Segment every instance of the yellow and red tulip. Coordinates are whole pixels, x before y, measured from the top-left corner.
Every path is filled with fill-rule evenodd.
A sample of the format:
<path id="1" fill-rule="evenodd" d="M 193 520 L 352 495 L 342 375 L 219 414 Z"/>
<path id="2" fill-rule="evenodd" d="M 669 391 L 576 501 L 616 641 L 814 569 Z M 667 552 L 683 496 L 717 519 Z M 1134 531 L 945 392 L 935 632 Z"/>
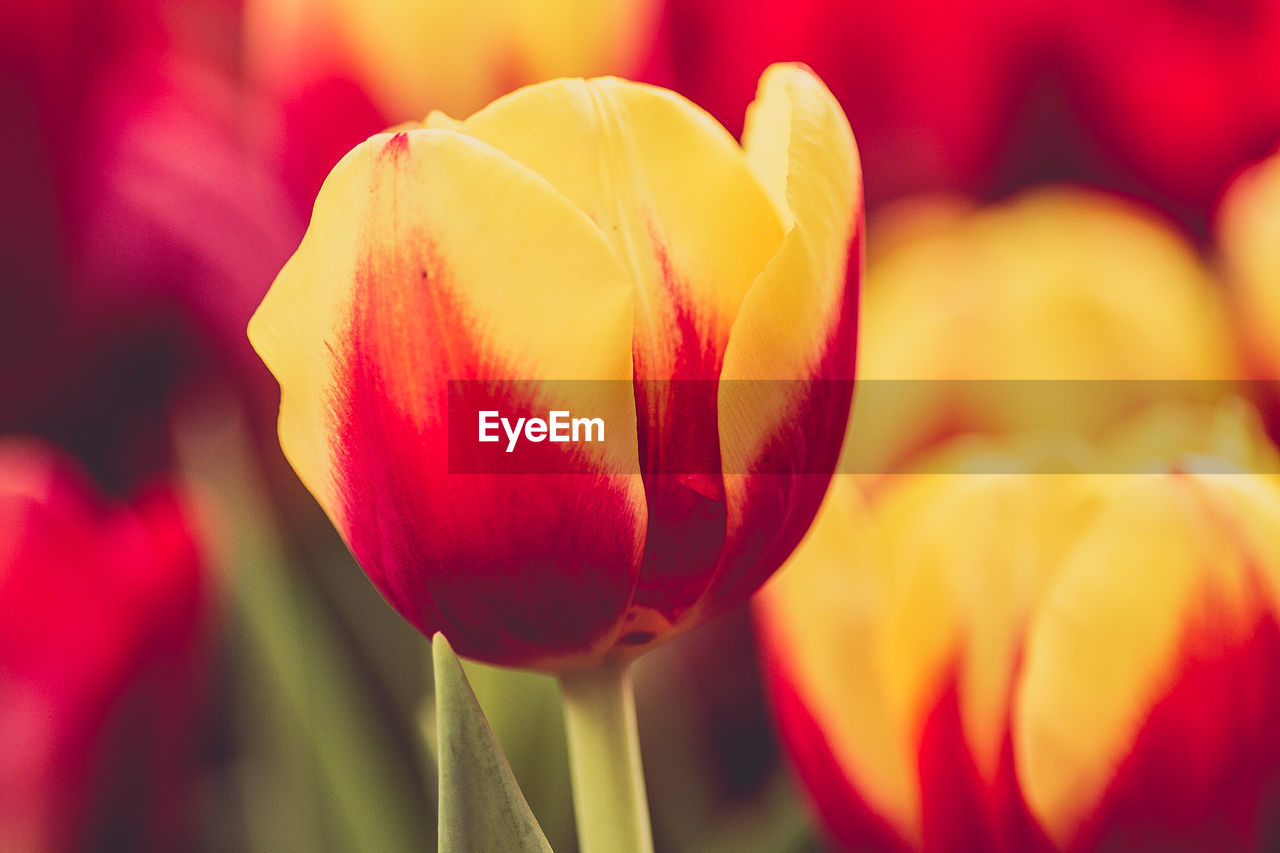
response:
<path id="1" fill-rule="evenodd" d="M 862 239 L 861 177 L 853 138 L 842 112 L 821 82 L 803 67 L 780 65 L 766 71 L 741 146 L 697 107 L 670 92 L 613 78 L 555 81 L 516 91 L 461 122 L 434 113 L 425 124 L 372 138 L 352 151 L 325 181 L 307 234 L 250 324 L 250 339 L 282 385 L 280 436 L 283 450 L 371 578 L 398 611 L 425 633 L 442 630 L 459 653 L 494 662 L 559 669 L 636 651 L 745 598 L 786 558 L 813 518 L 835 464 L 851 396 Z M 495 408 L 524 415 L 540 407 L 554 380 L 589 380 L 624 391 L 607 396 L 608 447 L 545 450 L 566 465 L 542 474 L 465 473 L 469 451 L 449 444 L 449 385 L 467 379 L 483 385 Z M 728 405 L 728 387 L 769 380 L 767 400 L 748 409 Z M 675 386 L 690 379 L 697 392 L 679 393 Z"/>
<path id="2" fill-rule="evenodd" d="M 205 663 L 208 591 L 187 515 L 171 492 L 153 491 L 128 508 L 102 504 L 63 457 L 29 439 L 0 441 L 0 849 L 18 851 L 66 851 L 126 847 L 141 851 L 184 849 L 191 843 L 191 794 L 197 769 L 196 744 Z"/>
<path id="3" fill-rule="evenodd" d="M 1217 381 L 1240 378 L 1236 341 L 1216 282 L 1190 246 L 1168 222 L 1137 205 L 1109 195 L 1073 188 L 1049 188 L 1028 192 L 1002 204 L 976 209 L 955 201 L 906 201 L 877 220 L 864 297 L 858 401 L 850 428 L 847 469 L 859 473 L 882 474 L 939 440 L 969 432 L 993 434 L 1051 427 L 1089 439 L 1121 417 L 1162 395 L 1213 396 Z"/>
<path id="4" fill-rule="evenodd" d="M 847 477 L 838 480 L 810 535 L 757 600 L 764 658 L 783 735 L 828 830 L 848 849 L 940 850 L 1257 850 L 1264 844 L 1280 781 L 1280 739 L 1273 723 L 1280 711 L 1280 553 L 1274 536 L 1280 522 L 1280 487 L 1273 476 L 1228 471 L 1276 471 L 1276 456 L 1251 413 L 1228 410 L 1203 418 L 1165 407 L 1092 456 L 1080 454 L 1078 440 L 1042 442 L 1039 454 L 988 449 L 953 457 L 969 473 L 889 477 L 868 502 Z M 1169 430 L 1180 431 L 1176 456 L 1154 470 L 1145 454 L 1161 447 Z"/>

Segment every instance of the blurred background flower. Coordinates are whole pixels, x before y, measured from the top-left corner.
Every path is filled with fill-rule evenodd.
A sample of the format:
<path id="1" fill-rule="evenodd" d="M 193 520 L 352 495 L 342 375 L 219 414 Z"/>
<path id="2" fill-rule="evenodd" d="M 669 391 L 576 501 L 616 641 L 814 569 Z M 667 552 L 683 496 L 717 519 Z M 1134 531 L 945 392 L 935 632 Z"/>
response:
<path id="1" fill-rule="evenodd" d="M 1100 465 L 1076 438 L 1040 438 L 1033 452 L 1005 441 L 953 454 L 951 474 L 890 476 L 867 502 L 850 479 L 839 480 L 809 538 L 758 601 L 764 652 L 782 732 L 831 835 L 846 849 L 927 850 L 1259 850 L 1276 841 L 1280 743 L 1270 722 L 1280 708 L 1280 635 L 1278 621 L 1280 484 L 1262 474 L 1196 473 L 1274 465 L 1274 450 L 1246 406 L 1216 412 L 1145 415 L 1122 440 L 1091 451 L 1101 455 L 1157 452 L 1171 422 L 1186 432 L 1158 474 L 1095 474 Z"/>
<path id="2" fill-rule="evenodd" d="M 1208 208 L 1237 169 L 1265 155 L 1276 144 L 1280 128 L 1280 5 L 1264 0 L 1204 4 L 1163 0 L 1087 1 L 1055 3 L 1059 15 L 1052 22 L 1062 43 L 1068 101 L 1101 152 L 1096 172 L 1078 175 L 1142 194 L 1180 212 L 1193 224 L 1203 229 Z"/>
<path id="3" fill-rule="evenodd" d="M 1280 151 L 1262 162 L 1252 166 L 1237 177 L 1229 187 L 1218 212 L 1216 232 L 1224 262 L 1229 293 L 1243 332 L 1242 337 L 1255 375 L 1265 379 L 1280 377 Z"/>
<path id="4" fill-rule="evenodd" d="M 173 463 L 165 424 L 173 398 L 196 378 L 229 366 L 236 370 L 250 352 L 242 330 L 267 278 L 287 256 L 293 232 L 277 181 L 265 172 L 240 131 L 256 111 L 238 82 L 234 61 L 237 8 L 229 2 L 58 2 L 7 5 L 0 49 L 1 96 L 7 116 L 0 157 L 7 190 L 0 212 L 0 254 L 6 273 L 0 315 L 0 430 L 41 434 L 74 451 L 110 487 L 123 491 Z M 241 370 L 237 382 L 261 396 L 267 386 Z"/>
<path id="5" fill-rule="evenodd" d="M 193 517 L 169 488 L 152 488 L 129 507 L 104 503 L 67 459 L 34 440 L 7 439 L 0 442 L 0 759 L 0 847 L 13 851 L 175 850 L 197 843 L 198 796 L 211 762 L 201 751 L 211 691 L 213 585 L 192 530 Z"/>
<path id="6" fill-rule="evenodd" d="M 435 0 L 410 4 L 391 0 L 246 0 L 244 23 L 246 62 L 250 77 L 280 105 L 282 122 L 272 139 L 282 171 L 301 204 L 309 208 L 326 175 L 343 155 L 366 137 L 401 122 L 421 121 L 431 108 L 466 117 L 500 95 L 524 85 L 558 77 L 615 75 L 634 78 L 656 61 L 654 33 L 661 10 L 657 0 L 621 0 L 604 4 L 587 0 L 546 0 L 537 4 L 507 0 Z"/>
<path id="7" fill-rule="evenodd" d="M 1178 396 L 1216 396 L 1229 380 L 1245 378 L 1239 344 L 1217 279 L 1184 236 L 1155 209 L 1083 187 L 1053 186 L 1027 191 L 995 205 L 975 208 L 959 200 L 942 198 L 899 202 L 876 218 L 863 309 L 858 392 L 849 432 L 844 470 L 866 475 L 887 473 L 939 440 L 973 432 L 991 434 L 1050 427 L 1087 439 L 1146 402 Z"/>
<path id="8" fill-rule="evenodd" d="M 911 193 L 952 190 L 985 198 L 1036 182 L 1073 179 L 1138 195 L 1166 207 L 1202 235 L 1208 223 L 1209 207 L 1236 169 L 1264 155 L 1280 138 L 1280 6 L 1267 0 L 1220 4 L 1181 3 L 1171 0 L 1023 3 L 989 0 L 963 6 L 923 0 L 888 5 L 861 0 L 804 0 L 794 3 L 669 0 L 669 26 L 676 87 L 729 123 L 739 115 L 760 66 L 783 57 L 808 63 L 827 81 L 844 106 L 864 153 L 870 207 Z"/>

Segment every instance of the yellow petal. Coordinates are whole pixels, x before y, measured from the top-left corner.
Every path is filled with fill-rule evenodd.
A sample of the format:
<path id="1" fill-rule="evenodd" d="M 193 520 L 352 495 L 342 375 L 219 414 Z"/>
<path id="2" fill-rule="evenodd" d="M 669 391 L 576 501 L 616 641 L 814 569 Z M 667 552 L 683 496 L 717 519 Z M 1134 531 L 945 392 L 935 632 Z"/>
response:
<path id="1" fill-rule="evenodd" d="M 1257 611 L 1240 542 L 1214 509 L 1207 512 L 1201 485 L 1191 478 L 1162 475 L 1094 478 L 1106 505 L 1071 553 L 1029 631 L 1022 678 L 1014 706 L 1014 740 L 1017 771 L 1031 810 L 1055 842 L 1068 845 L 1100 802 L 1153 706 L 1175 681 L 1188 637 L 1211 613 L 1213 628 L 1242 635 L 1251 630 Z"/>
<path id="2" fill-rule="evenodd" d="M 827 487 L 826 471 L 833 470 L 849 413 L 856 346 L 858 301 L 862 256 L 862 174 L 852 133 L 840 105 L 818 78 L 801 65 L 781 64 L 767 68 L 747 117 L 744 141 L 749 164 L 789 230 L 743 300 L 728 343 L 718 393 L 719 434 L 727 509 L 727 545 L 707 606 L 736 599 L 763 581 L 800 540 Z"/>
<path id="3" fill-rule="evenodd" d="M 502 150 L 543 177 L 595 222 L 631 275 L 636 288 L 636 378 L 716 379 L 727 339 L 742 297 L 782 237 L 777 217 L 731 136 L 707 114 L 671 91 L 607 77 L 593 80 L 559 80 L 522 89 L 498 100 L 463 122 L 461 130 Z"/>
<path id="4" fill-rule="evenodd" d="M 669 621 L 680 618 L 706 589 L 725 529 L 717 472 L 720 460 L 716 432 L 689 430 L 689 424 L 709 423 L 715 418 L 715 381 L 720 377 L 724 352 L 743 296 L 782 238 L 778 217 L 733 138 L 706 113 L 672 92 L 608 77 L 591 80 L 559 80 L 526 88 L 500 99 L 463 122 L 461 130 L 501 150 L 540 175 L 594 222 L 630 275 L 636 292 L 633 355 L 648 512 L 649 541 L 634 604 Z M 661 472 L 688 472 L 708 481 L 694 488 L 679 477 L 661 477 Z M 703 380 L 691 386 L 665 380 Z"/>
<path id="5" fill-rule="evenodd" d="M 995 784 L 1008 726 L 1008 708 L 1024 627 L 1088 504 L 1076 478 L 1021 474 L 910 477 L 891 489 L 878 510 L 889 564 L 894 567 L 897 593 L 885 618 L 884 665 L 891 705 L 917 736 L 954 674 L 964 734 L 978 771 L 990 783 Z"/>
<path id="6" fill-rule="evenodd" d="M 825 369 L 821 362 L 837 342 L 836 335 L 853 333 L 840 325 L 855 320 L 862 254 L 862 175 L 854 138 L 842 109 L 820 80 L 802 66 L 782 64 L 769 67 L 761 78 L 757 97 L 748 111 L 744 140 L 749 164 L 788 229 L 785 238 L 743 301 L 726 356 L 723 379 L 788 380 L 853 378 L 852 354 L 837 346 L 836 363 Z M 722 420 L 722 438 L 726 438 L 743 423 L 726 427 Z M 731 435 L 740 442 L 746 435 Z"/>
<path id="7" fill-rule="evenodd" d="M 836 761 L 875 812 L 885 818 L 901 837 L 918 844 L 921 835 L 919 782 L 905 727 L 889 706 L 884 682 L 895 674 L 886 670 L 878 653 L 892 582 L 879 552 L 876 528 L 863 498 L 851 478 L 837 476 L 814 525 L 785 567 L 763 588 L 756 602 L 762 629 L 830 745 Z"/>
<path id="8" fill-rule="evenodd" d="M 343 531 L 341 506 L 333 475 L 335 394 L 343 360 L 349 356 L 356 310 L 376 314 L 376 370 L 384 392 L 422 428 L 440 425 L 442 388 L 450 378 L 631 380 L 632 288 L 627 274 L 590 220 L 542 180 L 500 152 L 472 138 L 441 130 L 417 130 L 372 138 L 351 152 L 334 170 L 320 193 L 310 227 L 299 249 L 280 274 L 249 325 L 250 340 L 282 385 L 281 445 L 300 477 Z M 602 413 L 610 427 L 611 461 L 602 462 L 606 470 L 636 471 L 634 410 L 630 402 Z M 455 326 L 430 326 L 431 319 L 409 309 L 427 300 L 446 305 L 465 320 Z M 635 499 L 643 501 L 637 477 Z M 365 289 L 356 305 L 358 285 Z"/>
<path id="9" fill-rule="evenodd" d="M 898 217 L 921 219 L 919 239 L 896 238 L 900 248 L 879 259 L 868 278 L 864 376 L 878 379 L 1190 379 L 1233 378 L 1236 367 L 1223 305 L 1212 280 L 1189 244 L 1164 221 L 1132 203 L 1091 191 L 1054 187 L 1034 191 L 968 216 L 952 214 L 953 227 L 939 227 L 936 207 L 899 208 Z"/>
<path id="10" fill-rule="evenodd" d="M 1089 441 L 1123 415 L 1162 395 L 1212 392 L 1210 382 L 1196 387 L 1192 381 L 1235 379 L 1242 375 L 1235 340 L 1217 285 L 1187 240 L 1165 222 L 1133 203 L 1080 189 L 1054 188 L 1033 191 L 975 212 L 937 201 L 901 205 L 879 227 L 892 231 L 869 268 L 862 328 L 859 401 L 849 433 L 849 470 L 882 474 L 931 442 L 971 429 L 998 433 L 1043 428 L 1065 429 Z M 948 380 L 1117 380 L 1110 384 L 1066 385 Z M 1123 380 L 1188 380 L 1188 385 L 1133 382 Z"/>

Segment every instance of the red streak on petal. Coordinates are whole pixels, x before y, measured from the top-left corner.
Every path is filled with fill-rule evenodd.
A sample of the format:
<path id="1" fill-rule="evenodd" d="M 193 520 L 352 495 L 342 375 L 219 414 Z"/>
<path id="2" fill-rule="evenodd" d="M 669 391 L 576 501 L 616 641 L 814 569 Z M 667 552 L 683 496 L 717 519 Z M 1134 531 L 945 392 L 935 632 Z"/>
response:
<path id="1" fill-rule="evenodd" d="M 404 617 L 426 634 L 442 629 L 461 654 L 502 664 L 534 664 L 547 658 L 587 652 L 621 617 L 632 586 L 638 557 L 634 532 L 643 521 L 631 505 L 624 485 L 603 473 L 539 474 L 449 474 L 447 413 L 451 381 L 519 376 L 519 372 L 476 345 L 475 323 L 457 295 L 460 291 L 426 238 L 397 243 L 416 247 L 396 257 L 369 256 L 360 272 L 335 403 L 333 437 L 339 487 L 343 496 L 342 527 L 351 549 L 377 587 Z M 468 407 L 496 409 L 509 416 L 546 415 L 521 393 L 532 385 L 503 379 L 468 386 Z M 565 445 L 535 444 L 525 462 L 534 471 L 564 470 L 547 459 Z M 392 159 L 404 155 L 407 139 L 387 145 Z"/>
<path id="2" fill-rule="evenodd" d="M 659 611 L 667 620 L 674 621 L 700 597 L 712 574 L 724 541 L 726 518 L 717 421 L 717 387 L 726 341 L 714 339 L 709 319 L 690 300 L 689 289 L 672 264 L 659 232 L 650 226 L 651 245 L 662 271 L 664 301 L 660 310 L 669 312 L 669 325 L 660 326 L 664 337 L 658 346 L 671 346 L 668 352 L 649 352 L 640 332 L 632 355 L 640 458 L 648 507 L 647 539 L 634 604 Z"/>
<path id="3" fill-rule="evenodd" d="M 1032 816 L 1017 780 L 1014 766 L 1012 736 L 1007 717 L 995 779 L 989 781 L 980 773 L 965 735 L 960 706 L 958 678 L 955 667 L 945 682 L 946 689 L 926 719 L 920 738 L 919 761 L 924 849 L 938 851 L 968 849 L 1008 853 L 1053 851 L 1053 845 Z"/>
<path id="4" fill-rule="evenodd" d="M 1275 840 L 1276 805 L 1280 805 L 1280 678 L 1280 628 L 1272 615 L 1259 617 L 1243 640 L 1230 636 L 1233 615 L 1208 609 L 1208 616 L 1189 633 L 1175 684 L 1149 714 L 1095 814 L 1083 825 L 1071 850 L 1148 851 L 1261 850 L 1267 829 Z"/>
<path id="5" fill-rule="evenodd" d="M 748 486 L 744 505 L 738 510 L 741 520 L 729 531 L 713 585 L 708 589 L 704 605 L 713 614 L 742 602 L 788 558 L 810 527 L 830 483 L 830 473 L 836 469 L 852 403 L 862 262 L 863 223 L 860 215 L 846 253 L 846 283 L 838 315 L 832 319 L 823 353 L 809 378 L 799 377 L 784 387 L 793 388 L 792 414 L 766 442 Z"/>
<path id="6" fill-rule="evenodd" d="M 910 853 L 912 847 L 867 801 L 856 788 L 839 762 L 820 724 L 809 709 L 799 687 L 792 679 L 783 644 L 773 638 L 767 620 L 759 620 L 761 661 L 779 731 L 793 763 L 825 830 L 842 849 L 882 851 L 886 853 Z"/>

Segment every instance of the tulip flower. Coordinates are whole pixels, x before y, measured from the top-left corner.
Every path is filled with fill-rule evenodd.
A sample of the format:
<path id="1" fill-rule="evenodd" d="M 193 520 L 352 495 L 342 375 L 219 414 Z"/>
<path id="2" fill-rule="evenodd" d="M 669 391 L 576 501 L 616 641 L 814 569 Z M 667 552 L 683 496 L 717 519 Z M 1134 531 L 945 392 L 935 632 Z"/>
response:
<path id="1" fill-rule="evenodd" d="M 459 653 L 496 663 L 534 667 L 562 674 L 581 842 L 588 851 L 650 848 L 626 662 L 641 651 L 742 601 L 779 566 L 809 527 L 834 468 L 851 400 L 862 233 L 860 169 L 848 122 L 823 84 L 802 66 L 779 65 L 764 73 L 741 146 L 710 117 L 674 93 L 614 78 L 554 81 L 516 91 L 461 122 L 433 113 L 424 125 L 373 137 L 349 153 L 324 183 L 307 234 L 250 323 L 250 339 L 281 384 L 280 440 L 286 455 L 374 583 L 397 610 L 424 633 L 442 631 Z M 563 379 L 586 387 L 608 434 L 604 443 L 529 443 L 546 468 L 471 469 L 473 460 L 508 458 L 498 438 L 481 444 L 485 412 L 544 422 L 529 442 L 547 438 Z M 459 400 L 470 405 L 460 441 L 450 408 Z"/>
<path id="2" fill-rule="evenodd" d="M 154 491 L 129 508 L 102 503 L 61 456 L 29 439 L 0 441 L 0 699 L 0 849 L 49 853 L 90 849 L 171 850 L 187 847 L 188 815 L 207 608 L 205 585 L 187 517 L 171 494 Z"/>
<path id="3" fill-rule="evenodd" d="M 250 74 L 282 107 L 285 126 L 282 138 L 283 166 L 296 190 L 309 202 L 325 175 L 351 146 L 388 125 L 421 117 L 429 108 L 465 115 L 517 86 L 559 76 L 613 74 L 632 76 L 647 64 L 660 5 L 654 0 L 524 2 L 445 0 L 408 4 L 394 0 L 330 0 L 305 4 L 290 0 L 248 0 L 245 10 L 245 46 Z"/>
<path id="4" fill-rule="evenodd" d="M 1180 417 L 1173 424 L 1191 425 L 1159 469 L 1131 453 L 1154 449 L 1151 439 L 1172 426 L 1166 417 L 1154 417 L 1138 430 L 1148 441 L 1125 440 L 1082 456 L 1075 440 L 1042 443 L 1040 455 L 998 449 L 954 457 L 967 473 L 892 477 L 867 500 L 848 478 L 839 478 L 809 537 L 757 599 L 764 660 L 782 733 L 826 829 L 847 850 L 1259 850 L 1273 827 L 1280 770 L 1280 739 L 1273 724 L 1280 709 L 1280 623 L 1278 617 L 1280 486 L 1273 476 L 1229 471 L 1276 470 L 1276 454 L 1244 407 L 1204 417 Z"/>
<path id="5" fill-rule="evenodd" d="M 637 650 L 745 599 L 781 562 L 808 527 L 835 462 L 851 391 L 861 236 L 859 171 L 852 136 L 838 107 L 819 81 L 801 67 L 776 66 L 764 76 L 742 148 L 693 104 L 662 90 L 614 79 L 551 82 L 517 91 L 460 123 L 435 114 L 424 126 L 374 137 L 350 153 L 325 182 L 308 234 L 271 289 L 250 326 L 250 338 L 282 386 L 280 437 L 285 453 L 388 601 L 425 634 L 442 629 L 459 653 L 496 663 L 560 670 Z M 618 441 L 598 454 L 582 443 L 586 474 L 540 476 L 454 473 L 460 461 L 447 458 L 447 388 L 450 380 L 489 380 L 510 385 L 494 405 L 506 412 L 533 410 L 534 385 L 514 382 L 564 379 L 624 383 L 625 399 L 603 418 Z M 717 405 L 715 381 L 778 380 L 786 395 L 771 408 L 728 412 Z M 795 481 L 751 474 L 754 458 L 772 452 L 794 453 Z M 711 395 L 677 395 L 670 380 L 711 383 Z M 846 380 L 825 395 L 821 380 Z"/>
<path id="6" fill-rule="evenodd" d="M 1269 158 L 1247 170 L 1232 183 L 1220 207 L 1217 224 L 1217 239 L 1225 259 L 1239 317 L 1249 339 L 1256 362 L 1256 370 L 1262 378 L 1273 380 L 1280 377 L 1280 334 L 1280 255 L 1280 150 Z"/>
<path id="7" fill-rule="evenodd" d="M 1132 203 L 1084 189 L 1050 188 L 1028 192 L 1002 204 L 974 209 L 952 202 L 918 200 L 885 212 L 879 221 L 864 297 L 858 400 L 850 429 L 845 471 L 884 474 L 941 439 L 969 432 L 996 434 L 1048 426 L 1089 439 L 1150 400 L 1166 396 L 1212 397 L 1224 388 L 1217 382 L 1240 378 L 1239 357 L 1225 306 L 1214 280 L 1192 248 L 1165 220 Z"/>
<path id="8" fill-rule="evenodd" d="M 233 3 L 173 4 L 150 0 L 59 0 L 49 3 L 19 1 L 0 10 L 0 106 L 6 118 L 0 148 L 0 267 L 6 271 L 0 293 L 0 431 L 41 435 L 74 452 L 101 481 L 126 491 L 168 465 L 166 416 L 179 389 L 201 368 L 257 364 L 242 330 L 265 290 L 264 282 L 287 256 L 304 221 L 243 139 L 246 120 L 252 118 L 236 79 L 234 51 L 214 34 L 232 32 L 238 10 Z"/>

